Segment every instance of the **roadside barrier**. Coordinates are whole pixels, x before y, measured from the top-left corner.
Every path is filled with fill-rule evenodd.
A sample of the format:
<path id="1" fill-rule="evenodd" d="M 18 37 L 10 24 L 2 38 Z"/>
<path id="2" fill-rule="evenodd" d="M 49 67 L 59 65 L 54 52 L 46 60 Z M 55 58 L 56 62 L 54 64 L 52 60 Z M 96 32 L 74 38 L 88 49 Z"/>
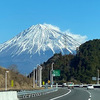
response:
<path id="1" fill-rule="evenodd" d="M 2 91 L 4 92 L 0 92 L 0 100 L 19 100 L 17 97 L 17 91 Z"/>
<path id="2" fill-rule="evenodd" d="M 48 93 L 54 92 L 58 90 L 59 89 L 55 88 L 53 89 L 46 89 L 40 90 L 28 91 L 24 91 L 18 92 L 18 97 L 19 99 L 32 98 L 38 96 L 44 95 Z M 1 100 L 1 99 L 0 98 L 0 100 Z"/>

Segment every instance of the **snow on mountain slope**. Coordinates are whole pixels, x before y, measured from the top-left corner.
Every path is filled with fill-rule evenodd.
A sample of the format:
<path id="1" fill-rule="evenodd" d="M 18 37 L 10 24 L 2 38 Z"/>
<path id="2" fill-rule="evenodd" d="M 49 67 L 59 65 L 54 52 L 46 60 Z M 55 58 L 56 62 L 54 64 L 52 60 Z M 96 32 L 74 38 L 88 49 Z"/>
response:
<path id="1" fill-rule="evenodd" d="M 36 64 L 41 63 L 48 59 L 50 57 L 55 53 L 59 51 L 60 53 L 60 50 L 63 54 L 64 52 L 63 50 L 66 48 L 70 53 L 74 53 L 72 52 L 77 49 L 75 48 L 77 47 L 81 44 L 74 39 L 70 36 L 68 35 L 64 35 L 64 33 L 60 31 L 60 29 L 54 26 L 47 24 L 36 24 L 38 25 L 34 25 L 20 33 L 20 34 L 16 36 L 10 40 L 2 44 L 0 44 L 0 59 L 3 59 L 0 61 L 0 65 L 6 65 L 4 64 L 3 64 L 5 61 L 7 67 L 7 63 L 9 62 L 9 65 L 13 63 L 19 65 L 18 63 L 21 62 L 21 68 L 24 65 L 24 68 L 27 69 L 28 69 L 24 64 L 25 63 L 31 63 L 31 65 L 29 64 L 31 66 L 30 69 L 32 70 L 33 65 L 36 66 Z M 38 62 L 35 58 L 39 59 L 39 61 Z M 35 60 L 35 61 L 33 60 L 34 58 Z M 27 64 L 25 65 L 29 66 Z"/>

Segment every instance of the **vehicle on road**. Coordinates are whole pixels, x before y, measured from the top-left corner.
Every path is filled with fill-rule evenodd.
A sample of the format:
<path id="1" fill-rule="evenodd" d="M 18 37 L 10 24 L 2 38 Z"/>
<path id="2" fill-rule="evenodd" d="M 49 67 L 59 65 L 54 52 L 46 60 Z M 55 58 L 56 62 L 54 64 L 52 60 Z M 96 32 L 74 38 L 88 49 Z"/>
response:
<path id="1" fill-rule="evenodd" d="M 87 85 L 87 90 L 92 89 L 94 89 L 94 86 L 90 84 L 91 85 Z"/>
<path id="2" fill-rule="evenodd" d="M 68 84 L 64 83 L 63 82 L 62 87 L 66 87 L 67 85 Z"/>
<path id="3" fill-rule="evenodd" d="M 82 83 L 78 86 L 81 88 L 83 88 L 83 83 Z"/>
<path id="4" fill-rule="evenodd" d="M 68 82 L 67 86 L 68 84 L 68 89 L 74 89 L 74 83 L 72 82 Z"/>

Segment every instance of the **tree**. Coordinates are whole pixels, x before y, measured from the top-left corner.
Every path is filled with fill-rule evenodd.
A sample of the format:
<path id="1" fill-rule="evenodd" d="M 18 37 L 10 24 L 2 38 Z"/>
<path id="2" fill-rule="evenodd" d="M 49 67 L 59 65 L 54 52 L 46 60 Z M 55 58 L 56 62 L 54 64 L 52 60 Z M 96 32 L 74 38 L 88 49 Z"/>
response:
<path id="1" fill-rule="evenodd" d="M 83 81 L 83 79 L 85 83 L 91 83 L 92 81 L 92 77 L 96 77 L 97 76 L 96 74 L 96 70 L 100 68 L 99 65 L 100 67 L 100 39 L 94 39 L 96 40 L 92 40 L 88 41 L 80 46 L 79 49 L 79 50 L 75 58 L 74 59 L 74 63 L 72 60 L 72 64 L 75 69 L 76 71 L 77 69 L 77 73 L 78 77 L 77 75 L 76 79 L 79 80 Z"/>
<path id="2" fill-rule="evenodd" d="M 18 74 L 19 74 L 18 68 L 17 65 L 13 64 L 8 67 L 9 70 Z"/>

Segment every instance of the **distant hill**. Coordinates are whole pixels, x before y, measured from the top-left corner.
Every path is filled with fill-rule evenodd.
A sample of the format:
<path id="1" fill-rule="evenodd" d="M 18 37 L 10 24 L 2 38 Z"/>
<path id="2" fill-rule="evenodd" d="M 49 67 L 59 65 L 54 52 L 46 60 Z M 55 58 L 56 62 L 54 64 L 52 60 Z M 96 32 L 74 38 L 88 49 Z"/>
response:
<path id="1" fill-rule="evenodd" d="M 43 79 L 46 83 L 49 79 L 50 81 L 50 72 L 52 64 L 53 63 L 54 63 L 53 68 L 55 70 L 60 70 L 61 73 L 59 77 L 54 77 L 54 81 L 56 84 L 56 82 L 60 84 L 63 84 L 61 83 L 66 82 L 71 80 L 75 81 L 72 79 L 73 75 L 71 78 L 71 68 L 70 64 L 72 59 L 73 59 L 75 55 L 71 54 L 66 55 L 62 55 L 61 53 L 57 54 L 53 54 L 55 55 L 51 57 L 48 61 L 43 63 L 41 66 L 43 66 L 43 71 L 42 69 L 43 75 Z"/>
<path id="2" fill-rule="evenodd" d="M 71 65 L 74 69 L 74 78 L 81 81 L 81 82 L 92 83 L 90 82 L 95 82 L 97 81 L 92 81 L 92 77 L 97 77 L 97 72 L 98 68 L 100 71 L 100 39 L 94 39 L 96 40 L 92 40 L 88 41 L 80 46 L 78 52 L 77 50 L 77 54 L 73 60 Z"/>
<path id="3" fill-rule="evenodd" d="M 94 39 L 96 40 L 92 40 L 88 41 L 81 45 L 80 46 L 77 50 L 77 54 L 75 55 L 70 54 L 68 55 L 62 55 L 61 53 L 57 54 L 56 54 L 50 58 L 47 62 L 45 62 L 42 64 L 43 68 L 43 80 L 47 82 L 50 78 L 50 77 L 49 73 L 50 75 L 51 65 L 53 61 L 54 63 L 54 70 L 57 69 L 61 70 L 61 74 L 60 77 L 54 77 L 54 82 L 63 83 L 63 82 L 74 81 L 76 83 L 96 83 L 96 81 L 94 81 L 93 82 L 92 77 L 97 77 L 97 72 L 98 68 L 100 71 L 100 39 Z"/>
<path id="4" fill-rule="evenodd" d="M 7 81 L 8 87 L 9 90 L 14 90 L 27 89 L 32 89 L 32 79 L 30 79 L 20 74 L 7 69 L 2 67 L 0 67 L 0 90 L 5 90 L 5 72 L 8 71 L 10 72 L 7 74 L 8 78 L 7 76 L 8 83 Z M 13 81 L 13 85 L 14 85 L 12 88 L 11 83 L 12 79 Z"/>

